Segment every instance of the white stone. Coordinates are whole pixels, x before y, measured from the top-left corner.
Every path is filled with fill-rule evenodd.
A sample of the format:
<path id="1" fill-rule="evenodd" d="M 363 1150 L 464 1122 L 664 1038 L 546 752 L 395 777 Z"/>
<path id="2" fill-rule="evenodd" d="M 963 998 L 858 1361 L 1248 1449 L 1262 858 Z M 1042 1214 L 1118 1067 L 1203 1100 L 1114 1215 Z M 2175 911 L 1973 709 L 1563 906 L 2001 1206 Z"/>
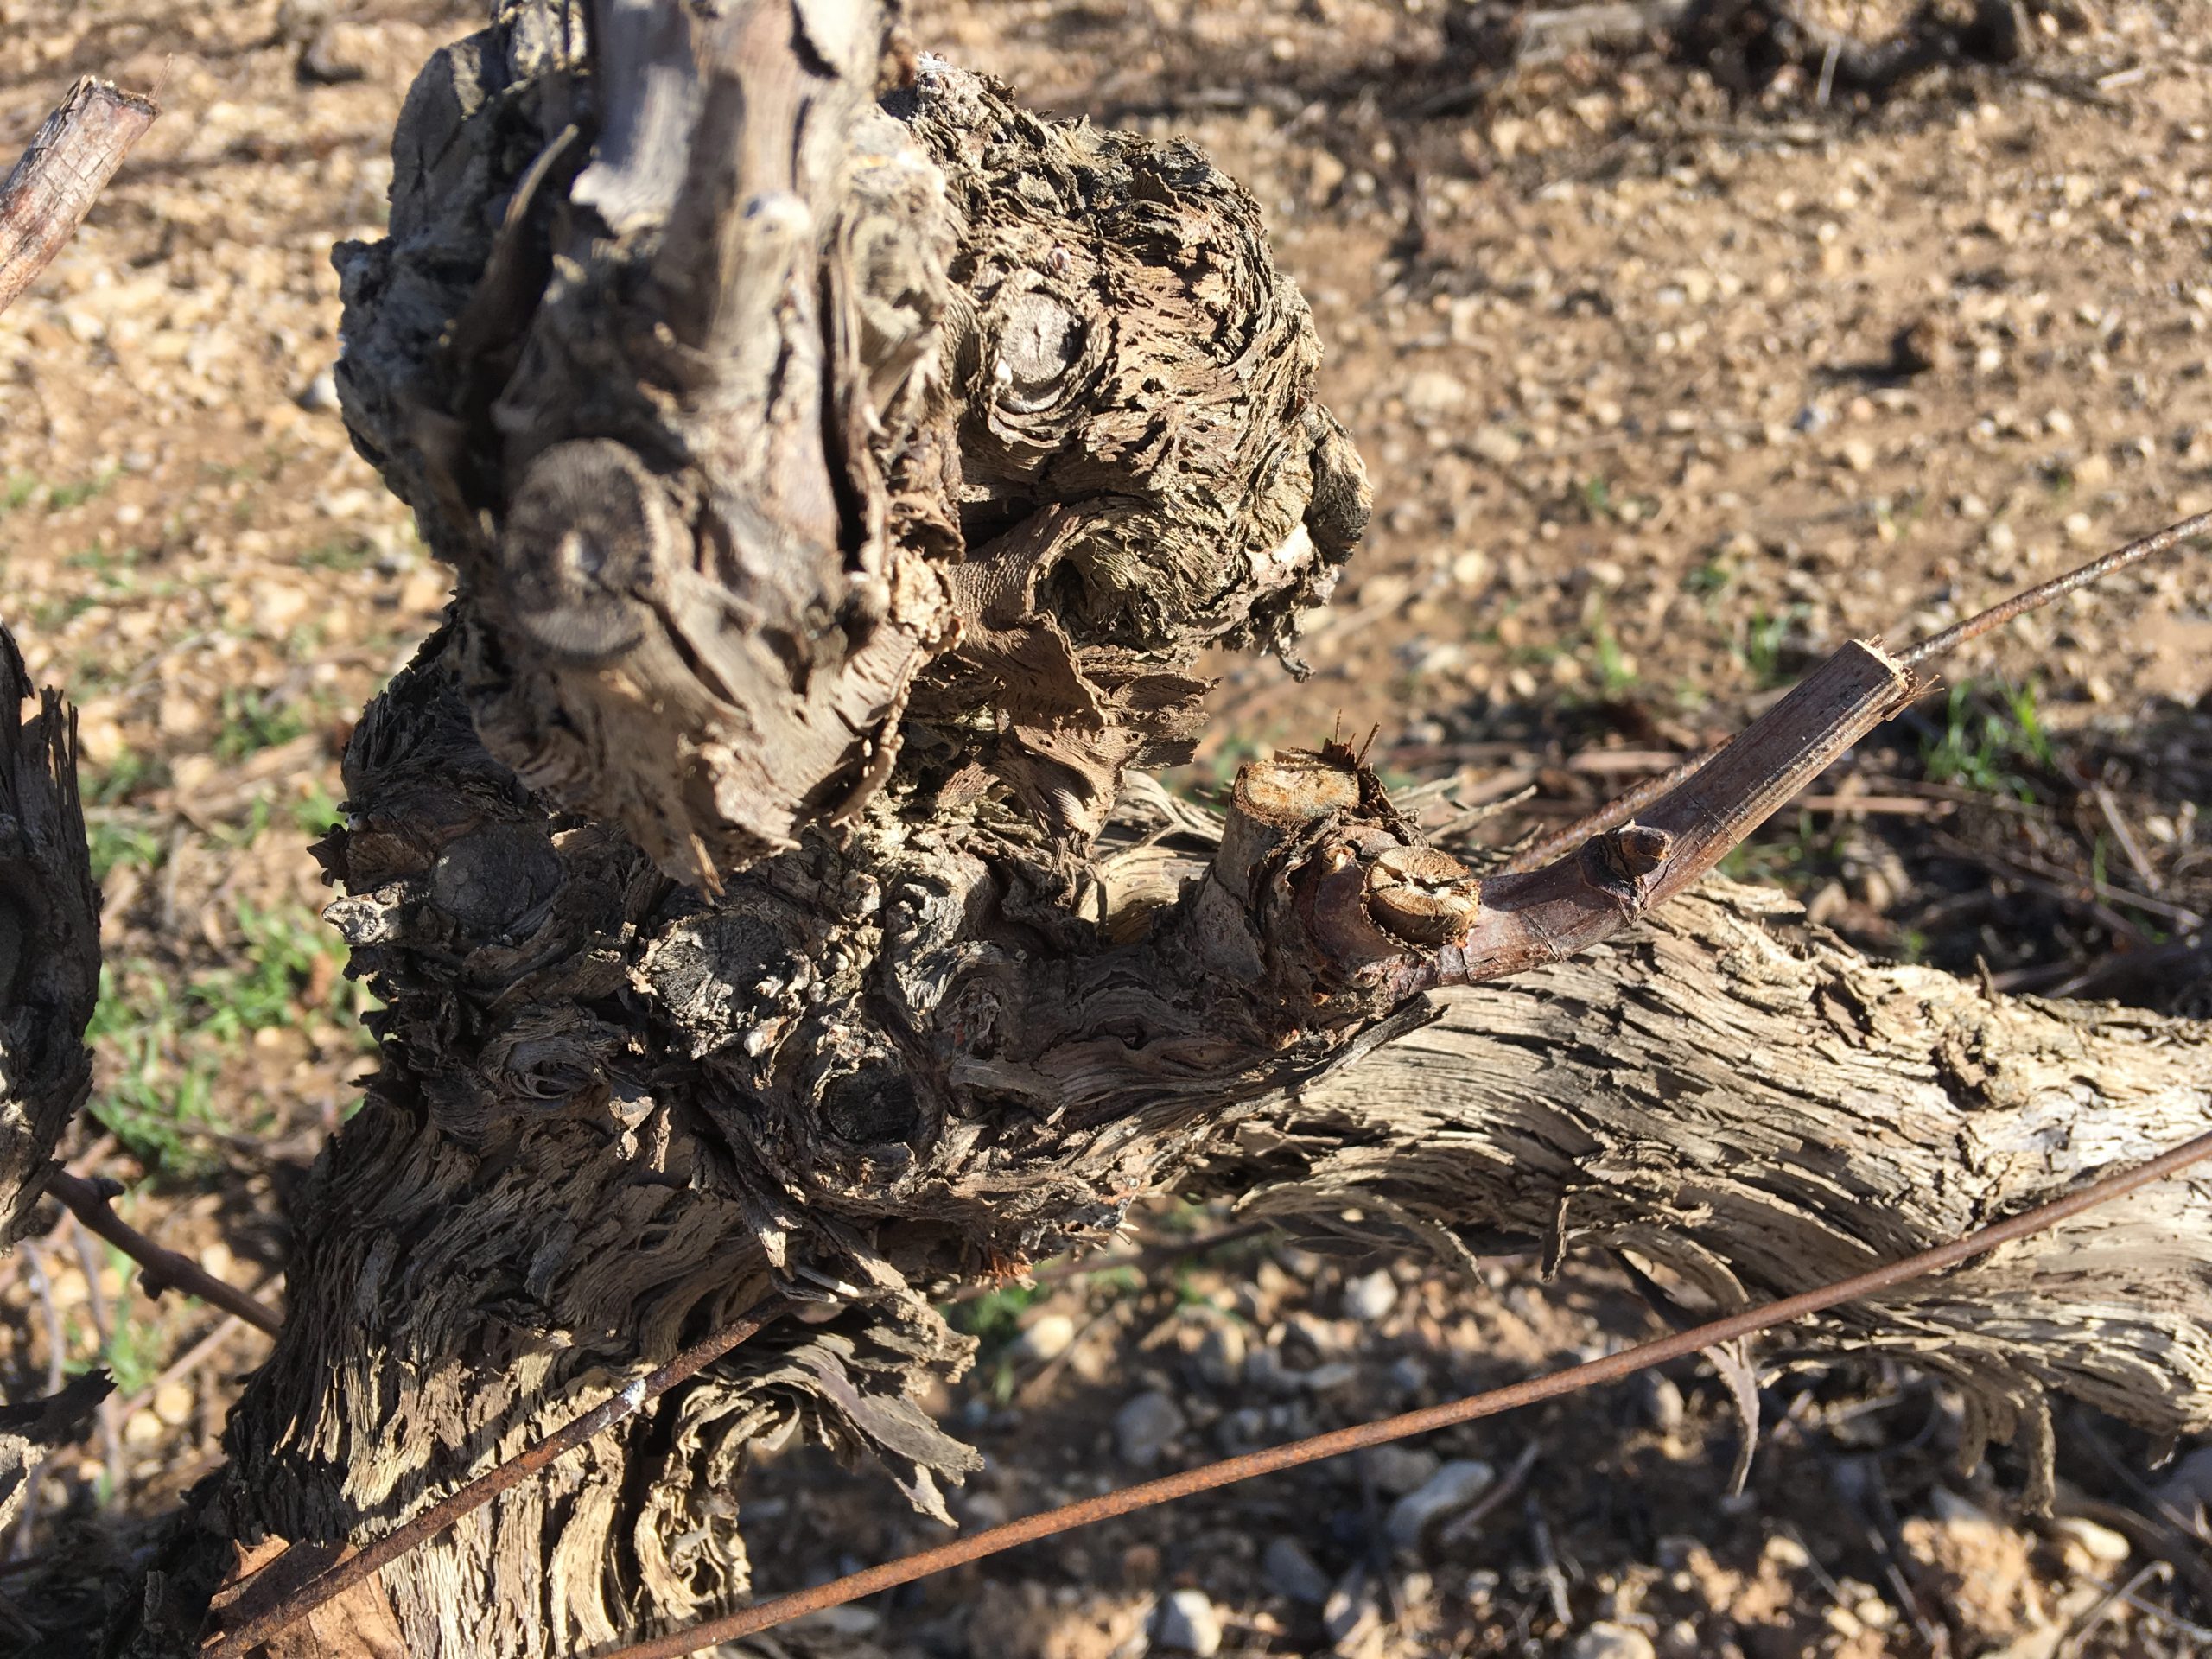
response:
<path id="1" fill-rule="evenodd" d="M 1427 1529 L 1435 1522 L 1472 1503 L 1492 1483 L 1496 1476 L 1491 1465 L 1479 1459 L 1459 1459 L 1446 1463 L 1419 1488 L 1398 1500 L 1389 1512 L 1386 1529 L 1393 1544 L 1404 1548 L 1416 1546 Z"/>
<path id="2" fill-rule="evenodd" d="M 2066 1541 L 2078 1546 L 2093 1561 L 2106 1567 L 2115 1567 L 2126 1562 L 2133 1553 L 2133 1545 L 2126 1536 L 2115 1530 L 2077 1516 L 2061 1518 L 2052 1522 L 2050 1530 Z"/>
<path id="3" fill-rule="evenodd" d="M 1194 1588 L 1174 1591 L 1162 1600 L 1154 1627 L 1154 1639 L 1158 1647 L 1207 1659 L 1219 1651 L 1223 1640 L 1223 1627 L 1218 1615 L 1204 1592 Z"/>
<path id="4" fill-rule="evenodd" d="M 1014 1355 L 1020 1359 L 1042 1363 L 1056 1359 L 1071 1346 L 1077 1331 L 1073 1319 L 1063 1313 L 1050 1313 L 1039 1316 L 1021 1332 L 1013 1347 Z"/>
<path id="5" fill-rule="evenodd" d="M 1567 1649 L 1567 1659 L 1657 1659 L 1651 1638 L 1632 1627 L 1605 1621 L 1592 1624 L 1575 1637 Z"/>
<path id="6" fill-rule="evenodd" d="M 1381 1320 L 1391 1311 L 1398 1297 L 1398 1287 L 1387 1269 L 1381 1269 L 1349 1280 L 1344 1283 L 1342 1305 L 1344 1317 L 1370 1325 Z"/>
<path id="7" fill-rule="evenodd" d="M 1410 375 L 1401 393 L 1409 411 L 1433 415 L 1455 410 L 1467 400 L 1467 391 L 1463 382 L 1441 370 L 1426 369 Z"/>

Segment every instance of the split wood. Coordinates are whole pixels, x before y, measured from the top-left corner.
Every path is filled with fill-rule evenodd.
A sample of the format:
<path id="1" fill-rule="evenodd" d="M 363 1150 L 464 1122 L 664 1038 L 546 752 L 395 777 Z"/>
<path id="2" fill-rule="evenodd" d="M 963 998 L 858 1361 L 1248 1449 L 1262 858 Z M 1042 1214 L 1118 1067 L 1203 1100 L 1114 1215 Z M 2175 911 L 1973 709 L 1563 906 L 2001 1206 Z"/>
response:
<path id="1" fill-rule="evenodd" d="M 2212 1156 L 2212 1132 L 2139 1165 L 2105 1177 L 2065 1197 L 1891 1264 L 1553 1374 L 1372 1423 L 1356 1426 L 1155 1479 L 1007 1523 L 807 1589 L 772 1599 L 735 1614 L 605 1654 L 601 1659 L 674 1659 L 1065 1531 L 1273 1472 L 1505 1412 L 1604 1383 L 1964 1264 L 1989 1250 L 2050 1228 Z"/>

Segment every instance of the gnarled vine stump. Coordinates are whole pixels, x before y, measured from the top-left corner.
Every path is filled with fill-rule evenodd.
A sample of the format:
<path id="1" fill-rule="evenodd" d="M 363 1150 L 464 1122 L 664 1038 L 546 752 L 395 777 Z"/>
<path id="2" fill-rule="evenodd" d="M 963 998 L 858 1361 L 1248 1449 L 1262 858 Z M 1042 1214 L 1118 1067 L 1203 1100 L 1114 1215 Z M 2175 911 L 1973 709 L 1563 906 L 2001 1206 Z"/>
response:
<path id="1" fill-rule="evenodd" d="M 1207 648 L 1283 648 L 1358 539 L 1368 492 L 1350 441 L 1311 395 L 1319 351 L 1303 302 L 1268 260 L 1255 204 L 1193 149 L 1032 118 L 998 85 L 909 52 L 879 7 L 855 0 L 508 0 L 490 28 L 429 66 L 400 122 L 390 238 L 344 250 L 346 418 L 458 579 L 449 620 L 363 717 L 346 760 L 346 823 L 319 849 L 340 893 L 329 912 L 379 996 L 380 1075 L 319 1163 L 300 1215 L 285 1332 L 230 1422 L 229 1465 L 113 1640 L 143 1653 L 188 1645 L 232 1541 L 368 1540 L 776 1290 L 809 1305 L 641 1414 L 388 1568 L 379 1590 L 413 1654 L 555 1656 L 704 1614 L 749 1588 L 737 1520 L 747 1448 L 798 1427 L 882 1461 L 930 1514 L 975 1459 L 913 1402 L 967 1355 L 930 1298 L 1113 1229 L 1137 1198 L 1173 1185 L 1325 1229 L 1346 1212 L 1450 1254 L 1501 1236 L 1627 1250 L 1716 1306 L 1805 1288 L 2019 1209 L 2212 1121 L 2212 1033 L 2190 1024 L 2005 1001 L 1939 974 L 1860 961 L 1768 895 L 1716 882 L 1586 956 L 1471 990 L 1405 996 L 1479 903 L 1465 870 L 1430 853 L 1356 759 L 1338 750 L 1248 770 L 1219 837 L 1147 816 L 1128 770 L 1174 759 L 1194 734 Z M 2212 1193 L 2180 1181 L 1790 1336 L 1793 1344 L 1898 1356 L 1956 1377 L 1989 1432 L 2044 1436 L 2053 1389 L 2176 1433 L 2212 1424 Z"/>

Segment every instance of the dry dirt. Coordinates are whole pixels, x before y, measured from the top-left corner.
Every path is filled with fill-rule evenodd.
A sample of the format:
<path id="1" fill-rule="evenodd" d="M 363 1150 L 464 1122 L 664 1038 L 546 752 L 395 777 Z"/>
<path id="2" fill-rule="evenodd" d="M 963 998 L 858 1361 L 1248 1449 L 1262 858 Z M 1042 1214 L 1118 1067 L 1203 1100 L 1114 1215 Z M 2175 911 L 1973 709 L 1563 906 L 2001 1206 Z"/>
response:
<path id="1" fill-rule="evenodd" d="M 1308 630 L 1302 683 L 1275 663 L 1224 664 L 1214 735 L 1178 782 L 1203 791 L 1255 751 L 1373 726 L 1394 779 L 1443 782 L 1443 810 L 1537 791 L 1476 832 L 1492 842 L 1566 817 L 1752 713 L 1813 656 L 1853 634 L 1910 639 L 2107 546 L 2212 503 L 2212 39 L 2193 0 L 2110 0 L 2050 15 L 2024 63 L 1940 70 L 1872 108 L 1790 74 L 1753 92 L 1648 50 L 1567 49 L 1508 71 L 1433 2 L 925 3 L 922 48 L 1003 75 L 1041 109 L 1193 138 L 1260 197 L 1329 348 L 1322 394 L 1357 435 L 1376 482 L 1377 520 L 1335 605 Z M 281 1300 L 285 1200 L 370 1060 L 306 842 L 332 815 L 349 719 L 435 619 L 447 584 L 344 435 L 327 380 L 339 323 L 331 242 L 379 233 L 390 127 L 412 71 L 474 9 L 379 0 L 201 6 L 0 0 L 0 135 L 26 136 L 78 72 L 162 88 L 167 111 L 61 259 L 0 322 L 0 601 L 33 669 L 79 701 L 109 966 L 96 1096 L 69 1147 L 73 1166 L 127 1182 L 124 1214 L 221 1275 Z M 2208 1459 L 2153 1473 L 2133 1438 L 2082 1415 L 2061 1423 L 2066 1519 L 2015 1517 L 2013 1463 L 1952 1468 L 1956 1403 L 1925 1378 L 1827 1368 L 1769 1378 L 1766 1433 L 1745 1495 L 1726 1495 L 1737 1429 L 1709 1368 L 1119 1522 L 868 1605 L 843 1624 L 896 1654 L 1098 1659 L 1185 1642 L 1235 1654 L 1678 1656 L 2212 1654 L 2212 1571 L 2192 1521 Z M 1978 643 L 1943 666 L 1951 688 L 1836 772 L 1742 860 L 1869 949 L 1927 957 L 2019 988 L 2208 1010 L 2212 611 L 2201 552 L 2132 574 Z M 1491 1262 L 1479 1281 L 1250 1241 L 967 1304 L 985 1358 L 946 1410 L 990 1457 L 963 1515 L 973 1525 L 1159 1470 L 1516 1377 L 1654 1330 L 1630 1282 L 1606 1262 Z M 197 1304 L 138 1294 L 128 1264 L 67 1223 L 0 1266 L 0 1389 L 15 1401 L 99 1362 L 122 1384 L 92 1440 L 48 1465 L 33 1514 L 0 1544 L 0 1597 L 113 1520 L 154 1513 L 213 1463 L 224 1408 L 263 1339 Z M 884 1481 L 789 1452 L 747 1492 L 761 1587 L 782 1588 L 926 1541 Z M 1453 1459 L 1491 1465 L 1486 1494 L 1394 1546 L 1392 1506 Z M 1212 1224 L 1166 1206 L 1154 1236 Z"/>

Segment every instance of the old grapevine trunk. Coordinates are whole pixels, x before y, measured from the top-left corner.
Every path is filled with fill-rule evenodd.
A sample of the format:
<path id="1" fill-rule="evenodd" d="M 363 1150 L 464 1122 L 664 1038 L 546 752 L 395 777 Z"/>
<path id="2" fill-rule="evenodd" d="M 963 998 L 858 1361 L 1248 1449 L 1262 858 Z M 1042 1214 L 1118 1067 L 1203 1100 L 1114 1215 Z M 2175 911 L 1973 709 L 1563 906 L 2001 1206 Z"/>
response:
<path id="1" fill-rule="evenodd" d="M 737 1522 L 747 1447 L 797 1427 L 880 1459 L 927 1512 L 973 1459 L 912 1402 L 965 1355 L 930 1297 L 1113 1228 L 1134 1199 L 1169 1185 L 1238 1194 L 1253 1213 L 1381 1230 L 1450 1253 L 1501 1236 L 1631 1251 L 1696 1303 L 1801 1289 L 2025 1205 L 2212 1120 L 2212 1037 L 2195 1026 L 2007 1002 L 1936 974 L 1864 963 L 1758 893 L 1714 884 L 1587 956 L 1468 991 L 1406 995 L 1474 914 L 1467 873 L 1427 852 L 1354 758 L 1337 751 L 1247 772 L 1224 825 L 1161 804 L 1128 771 L 1176 756 L 1194 731 L 1205 648 L 1285 645 L 1294 614 L 1323 597 L 1364 523 L 1367 486 L 1349 441 L 1311 394 L 1319 352 L 1303 302 L 1268 263 L 1254 204 L 1193 150 L 1031 118 L 996 84 L 910 53 L 872 4 L 518 1 L 424 71 L 400 122 L 390 238 L 344 250 L 346 417 L 458 579 L 449 620 L 364 716 L 346 758 L 347 824 L 323 843 L 337 924 L 380 995 L 381 1072 L 301 1205 L 285 1332 L 230 1423 L 230 1468 L 130 1617 L 142 1652 L 188 1641 L 231 1540 L 334 1547 L 390 1528 L 774 1290 L 810 1304 L 657 1406 L 387 1569 L 376 1592 L 416 1655 L 569 1656 L 725 1605 L 749 1587 Z M 2043 1433 L 2052 1389 L 2174 1433 L 2212 1423 L 2212 1201 L 2177 1182 L 1922 1288 L 1839 1313 L 1793 1342 L 1904 1357 L 1958 1378 L 1991 1432 Z"/>

